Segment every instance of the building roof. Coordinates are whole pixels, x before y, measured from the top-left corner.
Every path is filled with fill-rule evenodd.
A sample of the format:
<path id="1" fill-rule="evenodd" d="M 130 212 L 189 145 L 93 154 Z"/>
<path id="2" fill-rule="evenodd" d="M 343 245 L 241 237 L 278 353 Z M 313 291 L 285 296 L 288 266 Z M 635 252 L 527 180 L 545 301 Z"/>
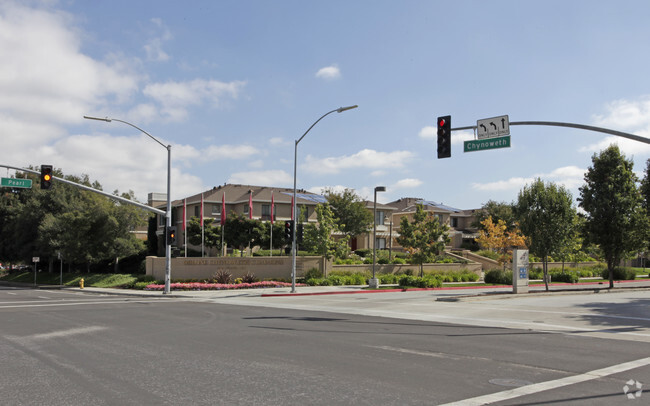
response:
<path id="1" fill-rule="evenodd" d="M 200 203 L 202 194 L 204 203 L 221 203 L 224 193 L 226 204 L 234 204 L 247 203 L 249 200 L 249 195 L 252 191 L 252 200 L 255 202 L 271 202 L 272 195 L 275 203 L 283 203 L 290 204 L 293 196 L 293 188 L 284 188 L 234 184 L 224 184 L 186 198 L 186 204 Z M 296 205 L 314 205 L 326 201 L 323 196 L 303 190 L 298 190 L 296 196 Z M 183 206 L 183 198 L 172 202 L 173 207 Z"/>

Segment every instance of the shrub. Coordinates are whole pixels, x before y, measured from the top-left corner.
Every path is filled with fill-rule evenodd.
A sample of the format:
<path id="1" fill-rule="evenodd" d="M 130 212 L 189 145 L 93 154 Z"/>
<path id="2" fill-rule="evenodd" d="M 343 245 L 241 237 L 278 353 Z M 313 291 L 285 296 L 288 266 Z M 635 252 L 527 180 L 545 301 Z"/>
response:
<path id="1" fill-rule="evenodd" d="M 304 278 L 306 280 L 316 278 L 322 278 L 323 274 L 321 270 L 317 268 L 313 267 L 314 268 L 311 268 L 305 273 Z"/>
<path id="2" fill-rule="evenodd" d="M 357 273 L 348 277 L 349 284 L 352 285 L 362 285 L 366 284 L 367 280 L 365 274 Z"/>
<path id="3" fill-rule="evenodd" d="M 613 280 L 634 280 L 636 277 L 636 273 L 634 269 L 628 268 L 616 267 L 613 272 Z M 604 279 L 609 279 L 609 271 L 605 268 L 601 273 L 601 277 Z"/>
<path id="4" fill-rule="evenodd" d="M 404 288 L 409 287 L 426 288 L 430 288 L 441 287 L 442 283 L 440 279 L 432 275 L 429 275 L 425 277 L 419 277 L 407 275 L 402 275 L 399 280 L 399 286 Z"/>
<path id="5" fill-rule="evenodd" d="M 369 254 L 373 251 L 369 249 L 358 249 L 354 251 L 356 255 L 360 256 L 361 257 L 366 257 L 371 255 Z"/>
<path id="6" fill-rule="evenodd" d="M 241 278 L 243 283 L 254 283 L 258 281 L 258 279 L 252 272 L 248 272 Z"/>
<path id="7" fill-rule="evenodd" d="M 536 267 L 529 270 L 529 279 L 533 280 L 531 279 L 539 280 L 543 279 L 543 272 L 542 268 L 540 268 Z"/>
<path id="8" fill-rule="evenodd" d="M 406 264 L 406 260 L 403 258 L 398 257 L 394 257 L 392 260 L 392 264 Z"/>
<path id="9" fill-rule="evenodd" d="M 561 271 L 555 271 L 551 272 L 548 273 L 551 277 L 551 281 L 559 282 L 572 283 L 577 283 L 579 280 L 579 276 L 577 273 L 573 272 L 566 272 L 562 273 Z"/>
<path id="10" fill-rule="evenodd" d="M 497 284 L 512 285 L 512 271 L 505 271 L 501 269 L 491 269 L 487 271 L 486 270 L 484 279 L 485 283 L 490 284 Z"/>
<path id="11" fill-rule="evenodd" d="M 378 275 L 378 278 L 382 284 L 393 284 L 397 283 L 398 279 L 397 275 L 388 273 L 386 274 L 382 274 Z"/>
<path id="12" fill-rule="evenodd" d="M 377 261 L 378 264 L 389 264 L 390 262 L 388 258 L 379 258 Z"/>
<path id="13" fill-rule="evenodd" d="M 215 283 L 224 284 L 230 284 L 232 280 L 232 274 L 227 271 L 223 270 L 221 270 L 216 272 L 213 279 L 217 282 Z"/>
<path id="14" fill-rule="evenodd" d="M 332 275 L 327 278 L 330 282 L 331 280 L 331 284 L 335 286 L 340 286 L 346 284 L 346 279 L 349 277 L 338 275 Z"/>

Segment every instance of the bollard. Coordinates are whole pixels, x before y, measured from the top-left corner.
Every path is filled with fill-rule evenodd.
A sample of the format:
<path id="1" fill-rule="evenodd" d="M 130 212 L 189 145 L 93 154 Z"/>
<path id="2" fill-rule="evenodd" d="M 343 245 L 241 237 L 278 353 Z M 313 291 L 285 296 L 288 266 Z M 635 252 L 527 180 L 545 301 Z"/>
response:
<path id="1" fill-rule="evenodd" d="M 80 289 L 84 289 L 84 279 L 82 279 L 84 278 L 80 279 L 79 284 Z"/>

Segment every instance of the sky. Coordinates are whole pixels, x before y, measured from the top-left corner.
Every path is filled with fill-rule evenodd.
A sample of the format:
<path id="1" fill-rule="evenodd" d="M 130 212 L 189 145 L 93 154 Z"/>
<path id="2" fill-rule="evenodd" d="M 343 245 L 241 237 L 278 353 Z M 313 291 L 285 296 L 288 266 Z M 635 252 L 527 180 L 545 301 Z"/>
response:
<path id="1" fill-rule="evenodd" d="M 297 188 L 319 193 L 324 189 L 352 188 L 363 198 L 372 200 L 375 186 L 387 187 L 376 197 L 382 204 L 404 197 L 418 197 L 462 209 L 477 209 L 489 200 L 512 203 L 522 188 L 537 178 L 565 186 L 576 200 L 593 156 L 616 142 L 642 178 L 650 153 L 650 145 L 595 132 L 560 127 L 510 126 L 511 148 L 463 153 L 463 142 L 475 138 L 472 130 L 452 132 L 452 158 L 437 160 L 436 117 L 451 114 L 452 128 L 474 126 L 482 119 L 507 115 L 510 121 L 556 121 L 598 126 L 650 138 L 650 24 L 650 2 L 629 0 L 491 1 L 346 0 L 312 1 L 290 0 L 97 1 L 67 0 L 0 0 L 0 165 L 23 167 L 50 164 L 67 175 L 87 175 L 107 191 L 132 192 L 144 203 L 149 192 L 166 192 L 168 151 L 162 146 L 171 144 L 171 197 L 178 200 L 226 183 L 293 188 L 294 144 L 321 116 L 339 107 L 358 105 L 356 109 L 327 115 L 305 134 L 297 149 Z M 133 127 L 122 123 L 85 120 L 84 115 L 119 119 L 137 126 L 160 141 L 161 145 Z M 15 173 L 0 167 L 3 178 Z"/>

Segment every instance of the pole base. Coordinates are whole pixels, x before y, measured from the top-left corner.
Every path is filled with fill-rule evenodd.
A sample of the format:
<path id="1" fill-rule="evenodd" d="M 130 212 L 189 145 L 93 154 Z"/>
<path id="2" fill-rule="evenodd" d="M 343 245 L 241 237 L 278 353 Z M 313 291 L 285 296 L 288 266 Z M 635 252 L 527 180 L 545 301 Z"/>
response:
<path id="1" fill-rule="evenodd" d="M 369 278 L 369 288 L 374 289 L 378 289 L 379 285 L 379 279 L 375 278 L 371 278 L 370 280 Z"/>

